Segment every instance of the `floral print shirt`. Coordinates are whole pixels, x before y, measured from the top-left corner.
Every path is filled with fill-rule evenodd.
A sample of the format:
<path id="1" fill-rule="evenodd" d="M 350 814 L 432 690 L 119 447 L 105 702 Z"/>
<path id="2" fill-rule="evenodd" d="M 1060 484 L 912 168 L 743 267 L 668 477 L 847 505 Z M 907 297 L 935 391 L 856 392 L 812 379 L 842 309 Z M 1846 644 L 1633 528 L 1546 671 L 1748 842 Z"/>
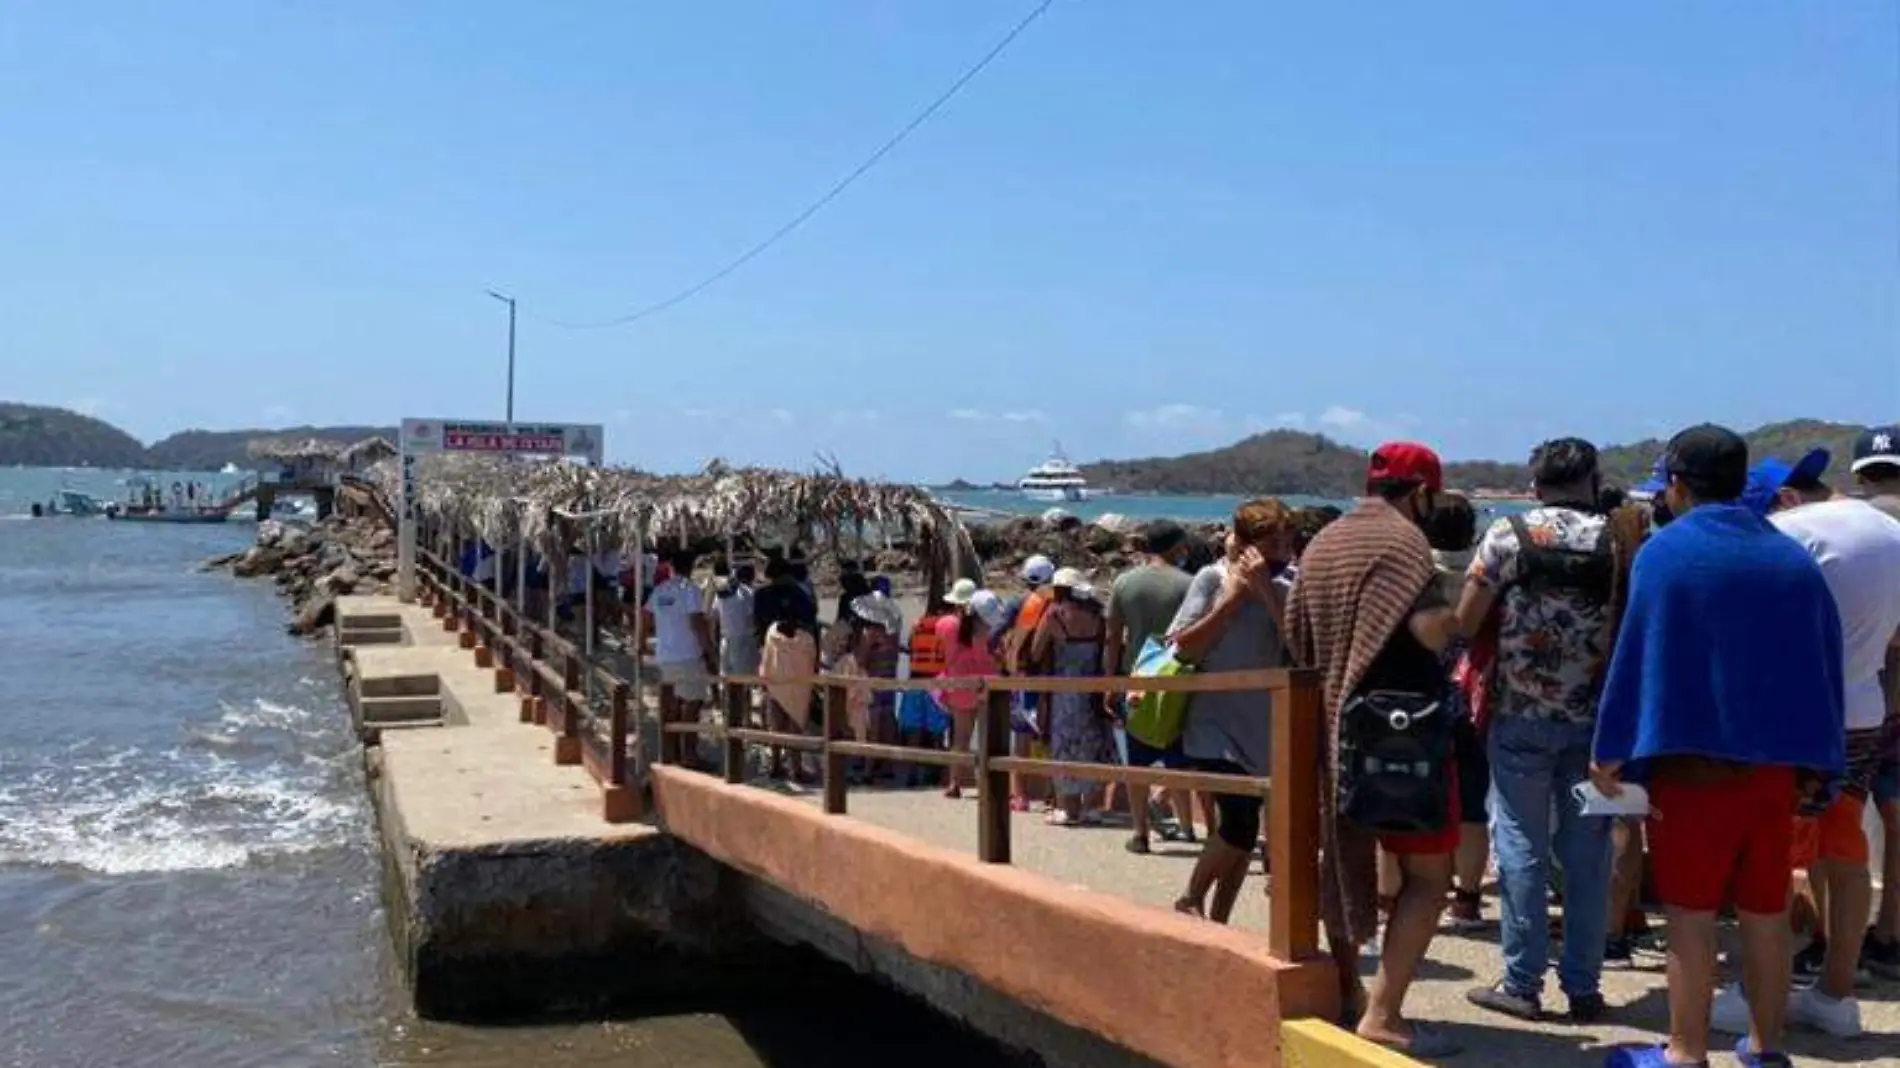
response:
<path id="1" fill-rule="evenodd" d="M 1500 613 L 1497 664 L 1498 713 L 1536 719 L 1588 724 L 1596 719 L 1599 671 L 1607 653 L 1607 611 L 1579 595 L 1563 591 L 1532 592 L 1519 585 L 1519 537 L 1508 519 L 1498 519 L 1481 539 L 1467 574 L 1502 592 L 1495 610 Z M 1535 545 L 1589 551 L 1605 533 L 1604 517 L 1564 507 L 1538 507 L 1524 514 L 1523 521 Z"/>

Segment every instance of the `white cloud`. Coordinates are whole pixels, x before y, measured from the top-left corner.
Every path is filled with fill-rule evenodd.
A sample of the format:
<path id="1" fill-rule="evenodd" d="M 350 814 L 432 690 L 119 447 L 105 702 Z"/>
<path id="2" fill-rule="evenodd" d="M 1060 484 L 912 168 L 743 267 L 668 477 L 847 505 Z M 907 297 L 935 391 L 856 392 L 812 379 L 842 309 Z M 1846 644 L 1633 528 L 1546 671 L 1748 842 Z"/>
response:
<path id="1" fill-rule="evenodd" d="M 783 424 L 792 424 L 796 419 L 790 410 L 782 408 L 772 409 L 769 415 L 775 420 Z"/>
<path id="2" fill-rule="evenodd" d="M 1341 431 L 1356 431 L 1368 427 L 1370 420 L 1365 412 L 1339 405 L 1334 405 L 1327 408 L 1319 417 L 1318 421 L 1321 425 Z"/>
<path id="3" fill-rule="evenodd" d="M 1303 413 L 1297 412 L 1282 412 L 1273 416 L 1271 425 L 1283 427 L 1299 427 L 1304 425 L 1305 417 Z"/>
<path id="4" fill-rule="evenodd" d="M 704 419 L 711 418 L 714 414 L 712 410 L 706 408 L 696 407 L 689 407 L 681 410 L 681 415 L 686 418 L 691 419 Z"/>
<path id="5" fill-rule="evenodd" d="M 1032 409 L 1020 411 L 1003 412 L 1000 417 L 1003 421 L 1018 423 L 1042 423 L 1048 420 L 1047 415 L 1039 410 Z"/>
<path id="6" fill-rule="evenodd" d="M 1126 417 L 1130 425 L 1146 429 L 1213 428 L 1225 423 L 1224 415 L 1220 410 L 1184 403 L 1170 403 L 1147 409 L 1130 412 Z"/>
<path id="7" fill-rule="evenodd" d="M 864 409 L 866 410 L 834 412 L 832 417 L 833 423 L 872 423 L 881 421 L 883 413 L 874 409 Z"/>
<path id="8" fill-rule="evenodd" d="M 975 409 L 965 408 L 951 410 L 947 414 L 949 418 L 956 420 L 977 422 L 984 421 L 989 417 L 983 412 Z"/>

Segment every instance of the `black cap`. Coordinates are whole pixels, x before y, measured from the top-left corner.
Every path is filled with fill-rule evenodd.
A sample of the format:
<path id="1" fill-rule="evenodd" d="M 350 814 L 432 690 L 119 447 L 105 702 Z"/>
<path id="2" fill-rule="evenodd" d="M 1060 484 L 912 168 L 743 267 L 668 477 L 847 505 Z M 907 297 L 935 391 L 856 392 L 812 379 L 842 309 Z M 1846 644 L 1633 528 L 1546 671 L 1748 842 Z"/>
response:
<path id="1" fill-rule="evenodd" d="M 1711 424 L 1703 424 L 1681 431 L 1669 442 L 1665 455 L 1665 469 L 1669 475 L 1682 480 L 1698 497 L 1715 501 L 1730 501 L 1740 497 L 1746 486 L 1748 473 L 1748 449 L 1745 441 L 1731 430 Z"/>
<path id="2" fill-rule="evenodd" d="M 1857 438 L 1853 451 L 1852 472 L 1858 473 L 1872 466 L 1885 465 L 1900 467 L 1900 426 L 1870 427 Z"/>
<path id="3" fill-rule="evenodd" d="M 1184 528 L 1177 523 L 1166 520 L 1157 520 L 1146 525 L 1142 530 L 1143 544 L 1146 552 L 1159 556 L 1173 551 L 1185 542 L 1187 534 Z"/>

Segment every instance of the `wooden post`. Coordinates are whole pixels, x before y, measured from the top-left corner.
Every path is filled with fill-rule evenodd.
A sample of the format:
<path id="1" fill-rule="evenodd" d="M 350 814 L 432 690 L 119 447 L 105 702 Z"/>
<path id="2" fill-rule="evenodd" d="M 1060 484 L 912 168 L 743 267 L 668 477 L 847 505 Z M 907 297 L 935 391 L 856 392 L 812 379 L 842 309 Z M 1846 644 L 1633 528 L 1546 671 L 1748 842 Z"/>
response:
<path id="1" fill-rule="evenodd" d="M 627 746 L 629 687 L 625 681 L 619 681 L 614 684 L 611 694 L 609 781 L 612 785 L 623 786 L 627 783 L 626 752 Z"/>
<path id="2" fill-rule="evenodd" d="M 556 765 L 576 765 L 582 763 L 582 750 L 579 734 L 582 709 L 576 695 L 581 683 L 581 673 L 578 658 L 570 651 L 564 655 L 563 692 L 557 697 L 560 713 L 558 717 L 550 715 L 550 721 L 558 730 L 554 751 Z"/>
<path id="3" fill-rule="evenodd" d="M 979 859 L 986 863 L 1009 864 L 1011 860 L 1010 836 L 1011 816 L 1008 772 L 990 770 L 990 759 L 1008 756 L 1012 729 L 1011 714 L 1012 694 L 1006 690 L 991 690 L 986 696 L 977 761 L 979 801 Z"/>
<path id="4" fill-rule="evenodd" d="M 730 733 L 733 729 L 747 726 L 745 711 L 747 692 L 744 686 L 734 683 L 724 683 L 719 687 L 723 697 L 725 723 L 728 733 L 725 739 L 723 765 L 725 781 L 730 784 L 744 783 L 746 776 L 746 749 L 744 743 Z"/>
<path id="5" fill-rule="evenodd" d="M 840 735 L 840 730 L 847 721 L 846 707 L 849 695 L 846 688 L 834 685 L 826 688 L 824 699 L 824 720 L 822 729 L 825 743 L 823 753 L 823 773 L 824 811 L 829 814 L 841 815 L 847 812 L 847 792 L 846 759 L 844 755 L 835 751 L 831 741 Z"/>
<path id="6" fill-rule="evenodd" d="M 657 716 L 659 727 L 658 761 L 662 764 L 669 765 L 678 763 L 678 751 L 675 747 L 675 736 L 666 730 L 670 720 L 672 702 L 670 685 L 662 681 L 657 692 Z"/>
<path id="7" fill-rule="evenodd" d="M 1282 960 L 1298 961 L 1319 955 L 1319 875 L 1321 766 L 1328 758 L 1324 729 L 1326 717 L 1318 671 L 1297 668 L 1288 672 L 1288 683 L 1273 690 L 1272 724 L 1273 738 L 1268 851 L 1272 874 L 1269 908 L 1269 952 Z"/>
<path id="8" fill-rule="evenodd" d="M 520 723 L 532 723 L 536 721 L 535 715 L 542 687 L 540 674 L 538 667 L 543 657 L 543 638 L 539 629 L 530 631 L 528 639 L 528 662 L 521 677 L 523 684 L 520 712 Z"/>

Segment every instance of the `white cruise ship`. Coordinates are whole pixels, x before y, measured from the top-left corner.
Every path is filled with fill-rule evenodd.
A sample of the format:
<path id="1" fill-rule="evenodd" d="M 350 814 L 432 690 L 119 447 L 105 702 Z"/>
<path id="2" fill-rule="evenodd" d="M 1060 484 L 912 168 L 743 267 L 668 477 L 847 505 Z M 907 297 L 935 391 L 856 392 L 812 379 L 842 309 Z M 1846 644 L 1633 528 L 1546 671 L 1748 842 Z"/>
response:
<path id="1" fill-rule="evenodd" d="M 1086 500 L 1090 494 L 1087 480 L 1076 466 L 1064 456 L 1058 443 L 1052 457 L 1027 472 L 1017 483 L 1019 491 L 1026 497 L 1036 500 L 1074 502 Z"/>

